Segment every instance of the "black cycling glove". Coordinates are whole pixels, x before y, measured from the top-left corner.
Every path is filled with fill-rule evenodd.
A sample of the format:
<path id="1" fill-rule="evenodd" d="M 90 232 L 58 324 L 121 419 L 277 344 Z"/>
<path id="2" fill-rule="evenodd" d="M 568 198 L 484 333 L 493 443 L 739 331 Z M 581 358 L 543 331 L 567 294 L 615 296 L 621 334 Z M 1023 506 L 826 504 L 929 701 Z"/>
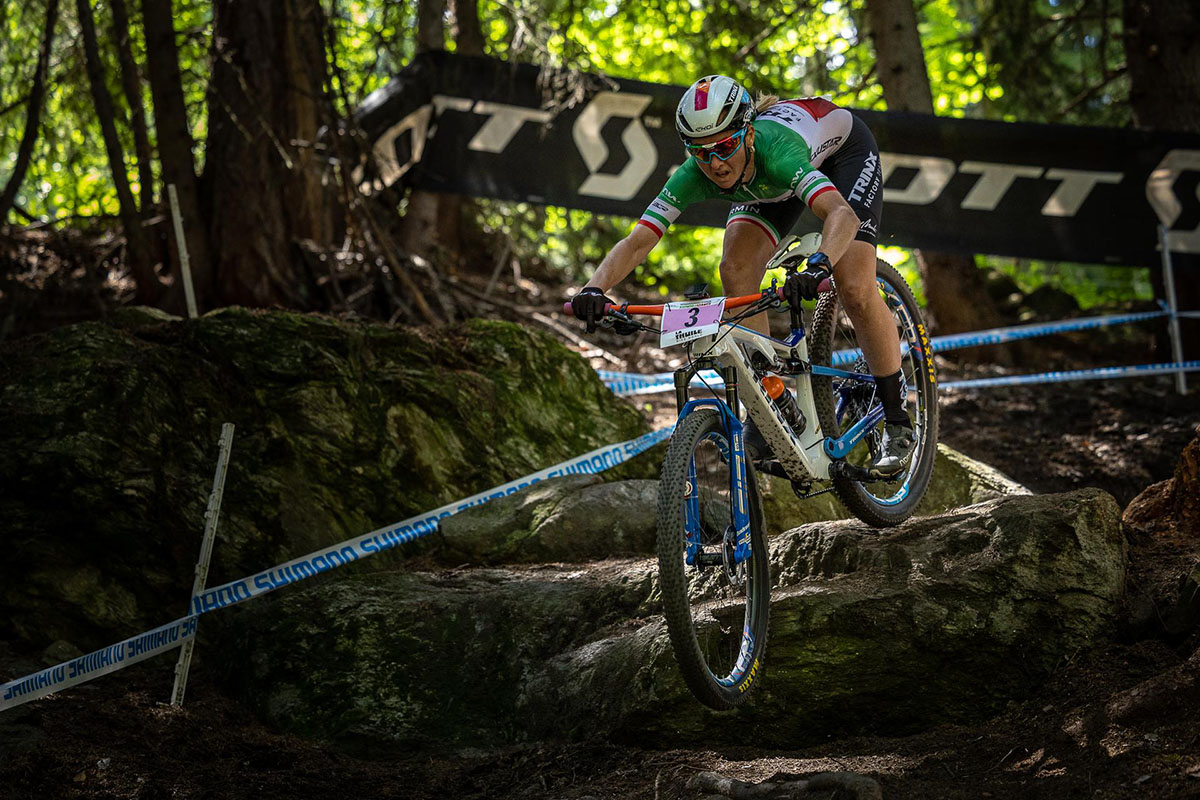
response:
<path id="1" fill-rule="evenodd" d="M 828 256 L 824 253 L 819 251 L 806 258 L 806 267 L 803 271 L 790 273 L 787 277 L 785 284 L 785 294 L 790 304 L 797 306 L 800 300 L 811 300 L 816 299 L 819 293 L 819 284 L 831 275 L 832 269 Z"/>
<path id="2" fill-rule="evenodd" d="M 597 323 L 603 319 L 606 305 L 614 305 L 613 301 L 608 297 L 597 287 L 585 287 L 570 301 L 575 317 L 585 322 L 587 333 L 595 332 Z"/>

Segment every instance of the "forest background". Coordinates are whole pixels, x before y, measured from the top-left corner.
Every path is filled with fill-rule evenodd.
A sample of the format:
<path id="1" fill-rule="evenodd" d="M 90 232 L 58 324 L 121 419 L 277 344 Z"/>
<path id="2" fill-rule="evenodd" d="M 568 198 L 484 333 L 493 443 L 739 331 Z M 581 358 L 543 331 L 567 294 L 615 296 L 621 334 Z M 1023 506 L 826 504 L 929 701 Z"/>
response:
<path id="1" fill-rule="evenodd" d="M 349 176 L 370 154 L 353 124 L 355 110 L 418 52 L 439 48 L 549 67 L 682 85 L 707 72 L 729 73 L 754 89 L 788 96 L 825 95 L 849 107 L 987 119 L 1200 131 L 1200 52 L 1187 0 L 862 0 L 816 3 L 560 0 L 374 2 L 370 0 L 140 0 L 1 0 L 0 16 L 0 221 L 35 237 L 17 242 L 0 278 L 7 314 L 0 336 L 9 335 L 48 284 L 82 281 L 101 302 L 140 302 L 183 311 L 165 185 L 177 188 L 191 265 L 202 309 L 232 303 L 364 314 L 402 322 L 438 322 L 466 314 L 440 280 L 463 271 L 486 274 L 506 260 L 574 284 L 582 282 L 632 222 L 570 210 L 394 190 L 367 197 Z M 997 321 L 979 266 L 1006 271 L 1026 292 L 1047 281 L 1074 294 L 1082 306 L 1152 297 L 1153 270 L 893 250 L 884 253 L 923 292 L 938 331 L 980 328 Z M 666 292 L 700 280 L 715 282 L 720 231 L 678 225 L 635 275 L 642 285 Z"/>

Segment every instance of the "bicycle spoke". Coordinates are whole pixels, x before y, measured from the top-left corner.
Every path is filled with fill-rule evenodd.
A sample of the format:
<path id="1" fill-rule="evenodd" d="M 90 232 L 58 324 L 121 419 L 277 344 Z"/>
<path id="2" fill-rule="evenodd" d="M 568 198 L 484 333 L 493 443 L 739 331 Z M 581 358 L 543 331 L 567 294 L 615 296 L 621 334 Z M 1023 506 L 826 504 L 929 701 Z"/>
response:
<path id="1" fill-rule="evenodd" d="M 902 395 L 917 444 L 907 467 L 889 481 L 855 481 L 848 478 L 835 479 L 834 488 L 845 503 L 860 518 L 877 525 L 896 524 L 911 514 L 928 484 L 936 441 L 936 387 L 929 377 L 927 359 L 932 357 L 925 347 L 920 312 L 906 284 L 893 268 L 880 262 L 878 269 L 880 291 L 894 324 L 901 346 L 900 372 L 905 391 Z M 812 383 L 819 420 L 827 435 L 837 435 L 871 412 L 876 402 L 873 383 L 869 388 L 856 387 L 849 379 L 832 379 L 814 376 Z M 857 349 L 859 344 L 851 322 L 833 294 L 819 301 L 813 320 L 810 350 L 814 364 L 831 365 L 837 360 L 836 353 Z M 860 468 L 868 468 L 877 457 L 885 426 L 882 420 L 846 457 L 847 463 Z M 868 372 L 865 361 L 859 357 L 850 370 Z"/>

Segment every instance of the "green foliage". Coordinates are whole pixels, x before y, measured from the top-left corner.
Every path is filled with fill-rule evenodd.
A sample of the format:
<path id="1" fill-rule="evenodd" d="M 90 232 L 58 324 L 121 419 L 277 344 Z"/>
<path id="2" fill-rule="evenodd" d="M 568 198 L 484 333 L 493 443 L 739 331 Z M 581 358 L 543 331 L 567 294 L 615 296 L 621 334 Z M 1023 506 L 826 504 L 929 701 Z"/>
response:
<path id="1" fill-rule="evenodd" d="M 1012 278 L 1024 293 L 1029 293 L 1045 284 L 1073 295 L 1083 311 L 1098 306 L 1113 306 L 1133 300 L 1144 301 L 1152 300 L 1154 296 L 1148 269 L 1091 265 L 1009 258 L 991 257 L 980 260 Z"/>
<path id="2" fill-rule="evenodd" d="M 487 54 L 500 58 L 558 66 L 660 83 L 687 84 L 702 72 L 725 72 L 758 90 L 786 96 L 829 95 L 835 102 L 861 108 L 884 109 L 863 0 L 829 0 L 813 5 L 797 1 L 733 0 L 708 4 L 689 0 L 505 0 L 477 5 Z M 919 24 L 935 106 L 939 115 L 1125 126 L 1129 121 L 1119 3 L 1093 0 L 926 0 L 918 4 Z M 73 1 L 61 0 L 41 136 L 17 200 L 20 208 L 41 219 L 116 213 L 116 199 L 85 73 Z M 329 22 L 330 87 L 338 114 L 347 115 L 413 58 L 417 0 L 319 0 Z M 577 281 L 585 279 L 632 222 L 563 209 L 486 201 L 480 225 L 511 236 L 518 258 L 541 260 Z M 44 22 L 47 0 L 0 0 L 0 183 L 10 174 L 24 126 L 25 100 Z M 721 232 L 677 224 L 633 276 L 643 284 L 670 292 L 700 280 L 717 285 Z M 187 104 L 201 168 L 207 124 L 208 91 L 213 8 L 210 0 L 172 0 Z M 93 0 L 107 82 L 116 107 L 131 185 L 139 192 L 132 137 L 118 70 L 110 0 Z M 152 102 L 147 82 L 140 2 L 126 0 L 131 18 L 131 47 L 143 70 L 142 97 L 154 139 Z M 922 292 L 910 257 L 899 251 L 892 256 L 918 292 Z M 1087 280 L 1066 279 L 1073 267 L 1050 272 L 1088 298 Z M 1144 282 L 1130 279 L 1096 292 L 1144 291 Z M 454 17 L 447 12 L 446 47 L 455 49 Z M 1038 268 L 1028 264 L 1030 281 L 1040 279 Z"/>
<path id="3" fill-rule="evenodd" d="M 60 0 L 58 23 L 50 62 L 49 85 L 41 122 L 41 135 L 17 199 L 17 205 L 33 216 L 44 220 L 117 214 L 117 200 L 88 82 L 75 4 L 69 0 Z M 0 183 L 8 179 L 26 122 L 24 98 L 28 93 L 45 23 L 46 0 L 21 3 L 11 0 L 0 0 L 0 22 L 6 34 L 0 41 L 0 109 L 12 109 L 0 116 Z M 173 0 L 185 96 L 194 139 L 201 144 L 207 132 L 208 44 L 211 40 L 212 5 L 206 0 Z M 122 140 L 129 182 L 136 196 L 140 194 L 129 111 L 123 94 L 114 40 L 111 5 L 92 1 L 107 88 L 117 114 L 118 132 Z M 142 69 L 142 104 L 146 110 L 152 147 L 155 139 L 150 88 L 145 79 L 145 46 L 138 0 L 125 0 L 131 20 L 131 48 Z M 198 167 L 202 165 L 203 147 L 197 147 Z"/>
<path id="4" fill-rule="evenodd" d="M 877 250 L 879 257 L 896 268 L 911 289 L 919 305 L 925 305 L 926 297 L 923 283 L 913 250 L 899 247 L 879 246 Z"/>
<path id="5" fill-rule="evenodd" d="M 341 114 L 349 115 L 372 92 L 384 86 L 412 57 L 416 47 L 412 34 L 416 24 L 416 5 L 410 2 L 398 3 L 363 0 L 334 0 L 327 13 L 334 32 L 330 57 L 332 90 Z"/>
<path id="6" fill-rule="evenodd" d="M 989 116 L 1012 120 L 1119 126 L 1130 124 L 1129 89 L 1125 74 L 1121 4 L 1098 0 L 979 0 L 962 6 L 969 14 L 974 49 L 989 65 L 990 84 L 1003 88 L 1003 92 L 992 99 Z"/>

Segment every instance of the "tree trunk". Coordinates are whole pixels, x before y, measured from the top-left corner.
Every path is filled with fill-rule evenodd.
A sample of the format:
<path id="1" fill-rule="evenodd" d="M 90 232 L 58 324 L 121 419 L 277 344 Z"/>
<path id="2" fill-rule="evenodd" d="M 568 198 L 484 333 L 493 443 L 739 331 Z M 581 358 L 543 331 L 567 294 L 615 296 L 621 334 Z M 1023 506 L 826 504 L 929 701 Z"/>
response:
<path id="1" fill-rule="evenodd" d="M 213 278 L 209 244 L 199 203 L 192 149 L 193 145 L 183 94 L 173 17 L 173 4 L 171 0 L 142 0 L 143 23 L 145 31 L 147 58 L 162 179 L 164 186 L 174 184 L 177 192 L 191 274 L 198 303 L 212 300 Z M 173 293 L 173 306 L 182 306 L 182 278 L 178 277 Z M 173 241 L 175 228 L 171 226 L 171 236 Z"/>
<path id="2" fill-rule="evenodd" d="M 269 3 L 217 0 L 214 4 L 214 45 L 205 180 L 211 195 L 211 236 L 222 244 L 216 263 L 217 294 L 226 302 L 257 306 L 284 305 L 309 308 L 313 297 L 296 248 L 301 241 L 310 241 L 327 248 L 334 238 L 335 182 L 326 180 L 327 162 L 314 148 L 320 128 L 334 120 L 327 96 L 326 64 L 323 40 L 324 16 L 318 0 L 281 0 Z"/>
<path id="3" fill-rule="evenodd" d="M 138 303 L 151 304 L 158 302 L 161 286 L 151 260 L 140 216 L 129 185 L 123 150 L 117 132 L 111 98 L 108 93 L 99 52 L 90 0 L 75 0 L 85 54 L 86 68 L 119 203 L 119 215 L 125 232 L 127 257 L 136 282 L 136 295 Z"/>
<path id="4" fill-rule="evenodd" d="M 454 34 L 457 52 L 464 55 L 475 55 L 480 56 L 484 54 L 484 39 L 482 34 L 478 12 L 478 0 L 451 0 L 456 23 Z"/>
<path id="5" fill-rule="evenodd" d="M 58 12 L 58 0 L 49 0 L 47 10 L 42 46 L 36 66 L 27 106 L 27 113 L 25 129 L 19 146 L 13 171 L 0 196 L 0 224 L 6 219 L 15 199 L 29 165 L 40 128 L 41 113 L 45 95 L 46 77 Z"/>
<path id="6" fill-rule="evenodd" d="M 1142 128 L 1200 133 L 1200 24 L 1200 12 L 1194 0 L 1124 0 L 1125 49 L 1130 79 L 1130 97 L 1135 125 Z M 1177 299 L 1181 310 L 1200 310 L 1200 254 L 1173 253 L 1173 261 Z M 1185 360 L 1200 359 L 1200 320 L 1182 318 L 1179 322 Z M 1156 267 L 1154 284 L 1162 286 L 1161 267 Z M 1178 186 L 1187 181 L 1178 182 L 1175 191 L 1185 191 Z M 1166 348 L 1164 360 L 1170 357 L 1170 350 Z"/>
<path id="7" fill-rule="evenodd" d="M 438 197 L 436 240 L 447 257 L 445 267 L 448 272 L 454 273 L 462 260 L 463 244 L 463 223 L 464 209 L 471 202 L 462 195 L 446 193 Z M 484 47 L 478 12 L 478 0 L 450 0 L 455 22 L 453 35 L 458 55 L 484 56 Z"/>
<path id="8" fill-rule="evenodd" d="M 439 208 L 438 194 L 413 189 L 409 196 L 406 211 L 401 223 L 401 247 L 410 255 L 432 260 L 438 250 Z M 417 33 L 416 49 L 418 53 L 444 49 L 444 33 L 441 19 L 446 0 L 418 0 Z"/>
<path id="9" fill-rule="evenodd" d="M 134 137 L 140 188 L 141 210 L 144 216 L 154 203 L 155 194 L 152 167 L 152 153 L 149 141 L 141 88 L 141 74 L 133 57 L 130 45 L 131 26 L 125 0 L 111 0 L 113 16 L 113 38 L 116 44 L 120 65 L 123 91 L 129 110 L 130 124 Z"/>
<path id="10" fill-rule="evenodd" d="M 1130 97 L 1135 124 L 1139 127 L 1188 132 L 1200 132 L 1200 46 L 1200 9 L 1193 0 L 1124 0 L 1125 49 L 1130 79 Z"/>
<path id="11" fill-rule="evenodd" d="M 914 0 L 867 0 L 867 16 L 876 54 L 877 72 L 889 110 L 934 114 L 931 90 L 918 31 Z M 916 254 L 924 285 L 930 324 L 939 333 L 946 334 L 996 326 L 1002 320 L 986 290 L 984 277 L 977 267 L 973 256 L 918 250 Z M 986 351 L 973 349 L 960 353 L 996 356 L 997 351 L 993 348 Z"/>

